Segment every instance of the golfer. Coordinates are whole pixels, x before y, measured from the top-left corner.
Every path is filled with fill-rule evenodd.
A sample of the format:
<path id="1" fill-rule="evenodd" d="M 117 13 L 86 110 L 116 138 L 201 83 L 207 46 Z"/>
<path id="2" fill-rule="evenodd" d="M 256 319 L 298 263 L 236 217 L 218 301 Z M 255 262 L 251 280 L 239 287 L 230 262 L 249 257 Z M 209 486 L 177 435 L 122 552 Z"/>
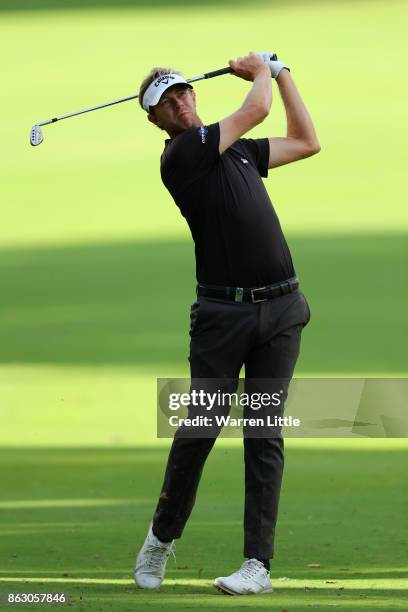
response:
<path id="1" fill-rule="evenodd" d="M 234 75 L 253 84 L 240 107 L 229 116 L 215 123 L 205 125 L 196 112 L 196 93 L 180 73 L 168 68 L 153 68 L 140 87 L 140 102 L 150 122 L 169 134 L 161 158 L 161 178 L 188 223 L 195 243 L 197 288 L 197 301 L 191 306 L 190 349 L 191 379 L 214 379 L 238 382 L 240 370 L 245 364 L 245 380 L 250 383 L 259 380 L 290 380 L 299 354 L 301 334 L 310 317 L 309 305 L 299 287 L 290 252 L 275 212 L 261 177 L 267 178 L 269 170 L 319 153 L 320 146 L 309 114 L 298 92 L 288 67 L 281 62 L 270 60 L 271 54 L 251 54 L 228 63 Z M 245 595 L 271 592 L 270 563 L 274 550 L 274 538 L 284 459 L 283 435 L 244 437 L 245 479 L 244 561 L 239 569 L 230 575 L 216 578 L 214 586 L 228 594 Z M 156 510 L 145 541 L 136 560 L 135 581 L 138 588 L 153 589 L 160 587 L 168 558 L 181 535 L 192 510 L 205 461 L 215 441 L 215 437 L 183 437 L 178 430 L 173 441 Z M 271 77 L 276 80 L 286 113 L 287 136 L 256 139 L 241 138 L 251 129 L 265 120 L 270 111 L 272 99 Z"/>

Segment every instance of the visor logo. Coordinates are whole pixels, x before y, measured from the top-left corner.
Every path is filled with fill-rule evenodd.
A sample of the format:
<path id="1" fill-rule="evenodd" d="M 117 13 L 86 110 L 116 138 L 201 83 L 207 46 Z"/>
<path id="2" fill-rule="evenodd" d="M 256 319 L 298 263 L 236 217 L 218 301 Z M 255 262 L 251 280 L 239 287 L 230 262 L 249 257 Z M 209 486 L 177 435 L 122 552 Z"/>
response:
<path id="1" fill-rule="evenodd" d="M 174 76 L 170 75 L 163 75 L 157 79 L 155 83 L 155 87 L 158 87 L 161 83 L 168 84 L 170 80 L 174 80 L 175 78 Z"/>

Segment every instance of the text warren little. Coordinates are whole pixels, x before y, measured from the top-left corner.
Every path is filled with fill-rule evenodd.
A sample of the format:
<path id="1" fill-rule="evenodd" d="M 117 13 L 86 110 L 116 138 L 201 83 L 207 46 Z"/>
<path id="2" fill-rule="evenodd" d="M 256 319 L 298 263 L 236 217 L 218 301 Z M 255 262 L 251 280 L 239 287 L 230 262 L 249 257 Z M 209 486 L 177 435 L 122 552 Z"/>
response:
<path id="1" fill-rule="evenodd" d="M 176 415 L 169 417 L 169 426 L 176 427 L 183 425 L 186 427 L 211 427 L 214 425 L 221 427 L 262 427 L 266 426 L 273 427 L 300 427 L 300 419 L 289 416 L 275 416 L 269 415 L 265 418 L 238 418 L 222 415 L 215 415 L 215 417 L 202 416 L 198 416 L 191 418 L 181 418 Z"/>

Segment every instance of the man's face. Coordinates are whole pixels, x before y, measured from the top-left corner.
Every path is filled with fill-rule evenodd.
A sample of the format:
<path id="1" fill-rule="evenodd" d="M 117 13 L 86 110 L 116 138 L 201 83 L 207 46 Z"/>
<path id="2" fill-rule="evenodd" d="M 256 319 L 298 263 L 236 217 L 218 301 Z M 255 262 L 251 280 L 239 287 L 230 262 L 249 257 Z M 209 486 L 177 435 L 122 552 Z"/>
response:
<path id="1" fill-rule="evenodd" d="M 159 103 L 152 108 L 152 113 L 149 113 L 148 119 L 159 127 L 168 132 L 171 137 L 187 129 L 196 125 L 202 125 L 196 114 L 196 101 L 195 92 L 190 88 L 182 84 L 177 84 L 165 91 L 160 99 Z"/>

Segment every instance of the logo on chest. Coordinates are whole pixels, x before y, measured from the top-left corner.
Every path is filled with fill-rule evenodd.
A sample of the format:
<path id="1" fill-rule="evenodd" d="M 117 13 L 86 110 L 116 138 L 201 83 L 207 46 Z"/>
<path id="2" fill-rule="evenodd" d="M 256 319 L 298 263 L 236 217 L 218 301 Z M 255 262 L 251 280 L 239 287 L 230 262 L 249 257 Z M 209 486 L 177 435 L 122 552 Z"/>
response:
<path id="1" fill-rule="evenodd" d="M 242 157 L 240 159 L 243 164 L 247 164 L 249 163 L 248 160 Z"/>
<path id="2" fill-rule="evenodd" d="M 202 126 L 198 129 L 199 136 L 200 134 L 202 144 L 205 144 L 206 142 L 206 137 L 208 133 L 208 129 L 206 127 Z"/>

